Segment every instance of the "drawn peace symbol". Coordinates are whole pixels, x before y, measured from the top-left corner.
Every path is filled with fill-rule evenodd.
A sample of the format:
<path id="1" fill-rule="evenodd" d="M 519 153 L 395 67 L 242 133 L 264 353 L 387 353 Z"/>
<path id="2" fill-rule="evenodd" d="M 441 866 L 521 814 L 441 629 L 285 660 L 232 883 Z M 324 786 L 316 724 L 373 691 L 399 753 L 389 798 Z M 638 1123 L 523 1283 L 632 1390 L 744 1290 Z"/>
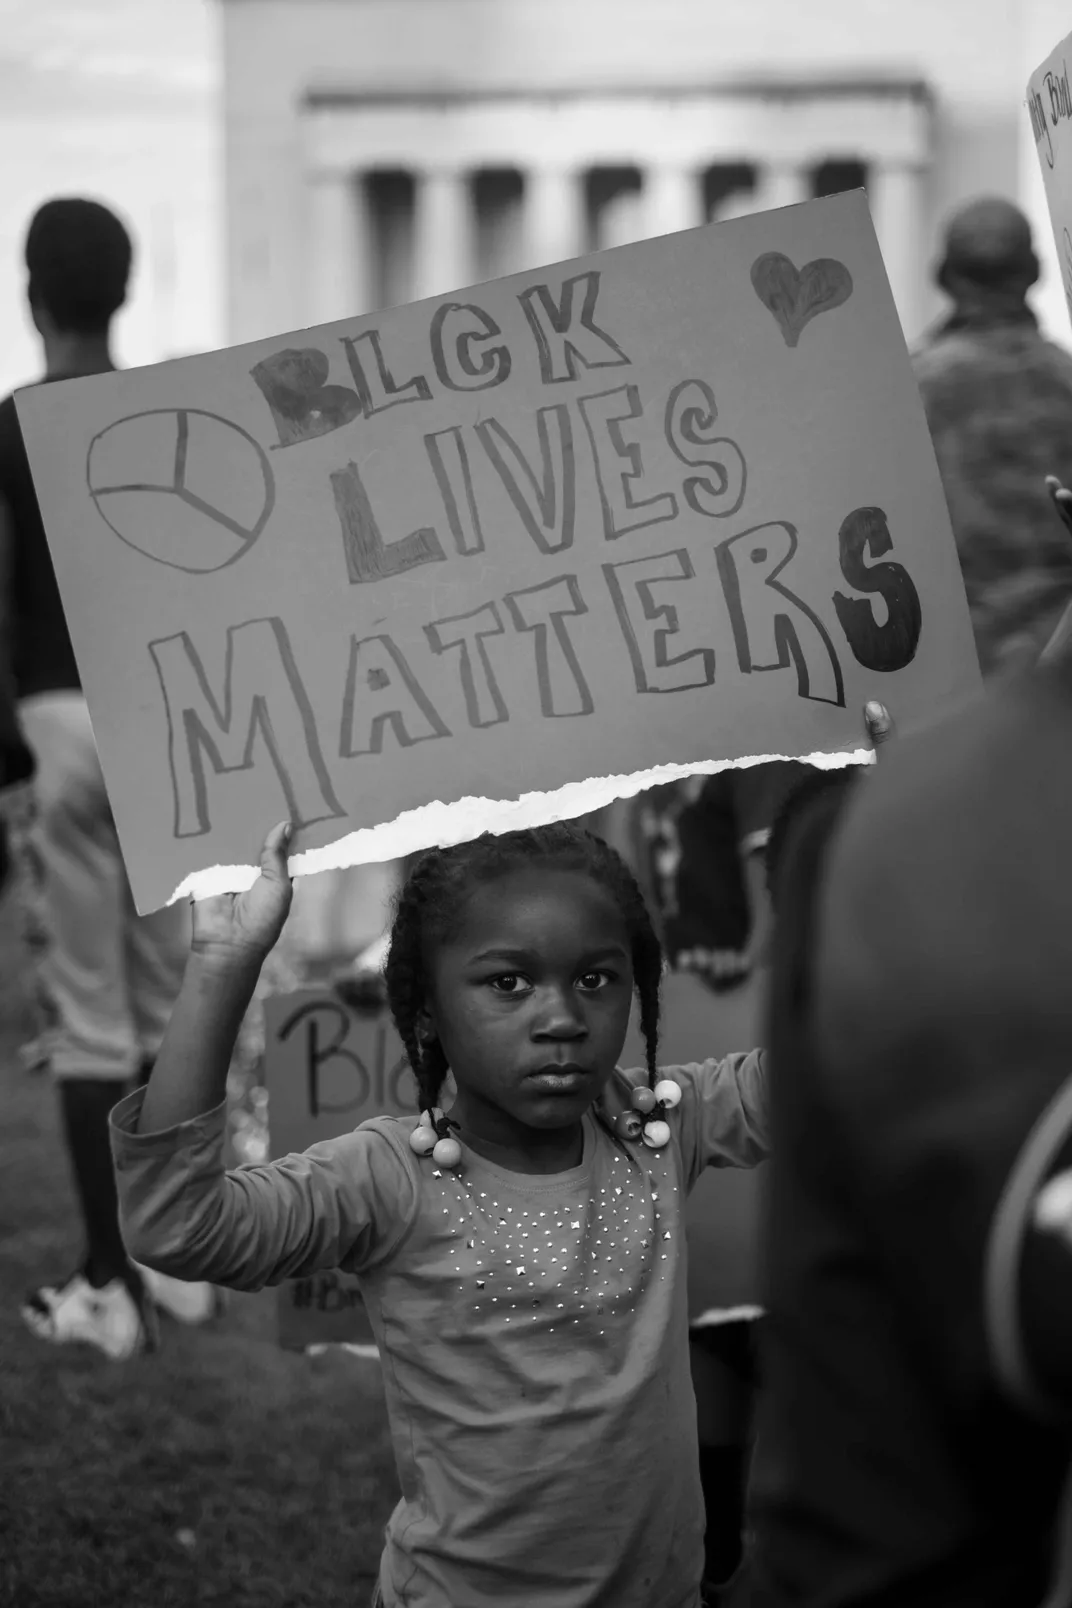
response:
<path id="1" fill-rule="evenodd" d="M 252 435 L 232 421 L 203 409 L 151 409 L 116 420 L 92 438 L 86 458 L 87 488 L 103 520 L 122 542 L 154 561 L 188 573 L 209 573 L 231 565 L 248 553 L 267 524 L 275 504 L 275 483 L 267 455 Z"/>

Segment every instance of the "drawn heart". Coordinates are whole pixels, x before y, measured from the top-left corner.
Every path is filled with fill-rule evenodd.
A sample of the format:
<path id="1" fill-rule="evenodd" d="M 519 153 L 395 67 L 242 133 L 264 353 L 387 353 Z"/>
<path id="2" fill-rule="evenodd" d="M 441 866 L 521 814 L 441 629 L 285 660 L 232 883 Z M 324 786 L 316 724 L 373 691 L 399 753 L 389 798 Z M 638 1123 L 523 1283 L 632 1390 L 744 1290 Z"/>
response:
<path id="1" fill-rule="evenodd" d="M 837 259 L 816 259 L 798 271 L 790 259 L 779 253 L 767 253 L 756 259 L 751 271 L 751 280 L 757 296 L 773 315 L 780 327 L 787 345 L 796 348 L 803 329 L 817 315 L 843 304 L 852 295 L 853 283 L 848 269 Z"/>

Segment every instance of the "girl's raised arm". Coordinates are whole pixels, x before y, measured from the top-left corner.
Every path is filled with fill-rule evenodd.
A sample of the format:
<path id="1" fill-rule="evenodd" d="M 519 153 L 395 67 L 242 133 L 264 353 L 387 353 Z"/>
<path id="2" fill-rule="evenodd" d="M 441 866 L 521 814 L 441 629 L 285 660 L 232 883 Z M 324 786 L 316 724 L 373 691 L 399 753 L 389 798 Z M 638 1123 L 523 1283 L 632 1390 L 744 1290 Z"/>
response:
<path id="1" fill-rule="evenodd" d="M 215 1109 L 225 1098 L 227 1074 L 241 1022 L 249 1005 L 263 962 L 281 934 L 293 895 L 286 861 L 291 828 L 285 822 L 271 831 L 260 854 L 260 876 L 247 893 L 222 895 L 193 903 L 193 938 L 183 983 L 151 1076 L 141 1110 L 138 1131 L 144 1133 L 163 1131 Z"/>
<path id="2" fill-rule="evenodd" d="M 289 831 L 283 825 L 270 833 L 261 855 L 261 876 L 246 894 L 203 900 L 194 907 L 194 936 L 183 987 L 146 1092 L 131 1095 L 113 1112 L 112 1135 L 124 1241 L 134 1259 L 180 1279 L 201 1279 L 247 1291 L 342 1264 L 355 1270 L 387 1252 L 406 1229 L 417 1204 L 408 1147 L 371 1125 L 262 1166 L 225 1171 L 226 1079 L 237 1032 L 264 959 L 281 932 L 292 899 L 286 861 Z"/>

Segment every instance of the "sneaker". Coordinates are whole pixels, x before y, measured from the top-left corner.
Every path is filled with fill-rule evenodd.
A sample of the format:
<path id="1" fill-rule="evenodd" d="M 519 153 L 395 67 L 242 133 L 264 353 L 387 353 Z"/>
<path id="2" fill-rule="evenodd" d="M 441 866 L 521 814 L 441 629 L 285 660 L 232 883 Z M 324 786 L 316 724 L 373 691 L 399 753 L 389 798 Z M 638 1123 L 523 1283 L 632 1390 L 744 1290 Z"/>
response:
<path id="1" fill-rule="evenodd" d="M 93 1345 L 114 1360 L 126 1359 L 152 1346 L 155 1338 L 125 1283 L 117 1278 L 101 1288 L 93 1288 L 82 1274 L 77 1274 L 60 1288 L 45 1286 L 29 1295 L 21 1310 L 23 1319 L 35 1335 L 54 1344 L 81 1342 Z"/>
<path id="2" fill-rule="evenodd" d="M 202 1282 L 186 1282 L 158 1272 L 141 1264 L 134 1263 L 135 1267 L 142 1280 L 149 1296 L 161 1309 L 180 1322 L 192 1325 L 202 1324 L 213 1317 L 217 1310 L 217 1293 L 213 1284 Z"/>

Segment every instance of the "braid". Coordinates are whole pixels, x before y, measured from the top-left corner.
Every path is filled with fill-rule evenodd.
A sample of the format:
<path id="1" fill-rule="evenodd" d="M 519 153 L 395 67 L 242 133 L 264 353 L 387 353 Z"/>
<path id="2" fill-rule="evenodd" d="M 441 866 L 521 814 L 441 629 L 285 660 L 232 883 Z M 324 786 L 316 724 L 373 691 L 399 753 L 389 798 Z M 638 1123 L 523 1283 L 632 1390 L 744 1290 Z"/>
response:
<path id="1" fill-rule="evenodd" d="M 627 926 L 650 1087 L 656 1084 L 662 950 L 639 884 L 620 855 L 603 840 L 568 821 L 499 835 L 486 834 L 470 842 L 425 852 L 413 866 L 398 897 L 385 972 L 389 1007 L 418 1083 L 421 1109 L 431 1112 L 437 1103 L 448 1068 L 440 1042 L 422 1046 L 417 1033 L 417 1021 L 430 993 L 426 955 L 429 942 L 449 931 L 467 894 L 477 883 L 490 881 L 510 871 L 540 863 L 547 868 L 584 872 L 613 895 Z"/>
<path id="2" fill-rule="evenodd" d="M 657 1079 L 658 1034 L 660 1015 L 660 989 L 663 966 L 662 948 L 639 884 L 622 857 L 604 841 L 588 833 L 582 833 L 593 862 L 588 868 L 595 878 L 615 894 L 625 920 L 630 937 L 635 989 L 640 1007 L 640 1026 L 645 1045 L 649 1085 L 653 1089 Z"/>
<path id="3" fill-rule="evenodd" d="M 426 1001 L 428 990 L 423 959 L 421 916 L 424 891 L 421 873 L 423 862 L 419 862 L 405 883 L 398 900 L 385 972 L 389 1007 L 417 1081 L 420 1109 L 431 1115 L 437 1105 L 447 1070 L 446 1060 L 438 1040 L 427 1046 L 422 1044 L 417 1031 L 418 1016 Z"/>

